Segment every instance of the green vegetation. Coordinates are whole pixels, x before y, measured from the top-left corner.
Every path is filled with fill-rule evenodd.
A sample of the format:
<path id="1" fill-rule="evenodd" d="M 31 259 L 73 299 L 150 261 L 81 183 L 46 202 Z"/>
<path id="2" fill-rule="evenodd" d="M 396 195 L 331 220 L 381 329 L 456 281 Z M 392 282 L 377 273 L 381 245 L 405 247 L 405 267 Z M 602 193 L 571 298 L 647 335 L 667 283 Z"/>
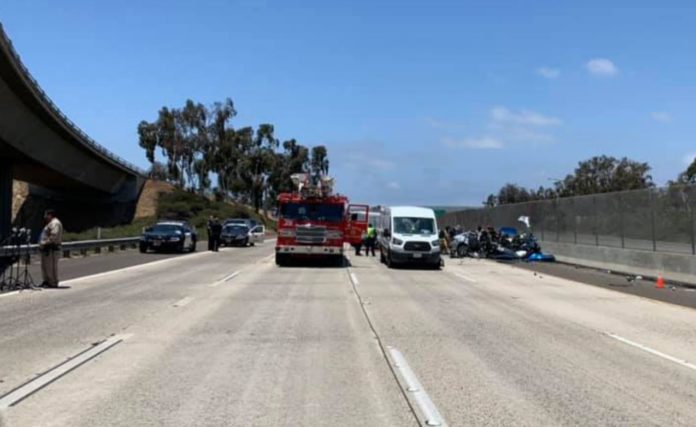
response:
<path id="1" fill-rule="evenodd" d="M 564 179 L 555 181 L 554 187 L 548 188 L 541 186 L 536 190 L 509 183 L 505 184 L 499 191 L 497 195 L 491 193 L 483 203 L 485 206 L 492 207 L 499 205 L 567 197 L 620 191 L 644 189 L 655 187 L 650 173 L 651 168 L 648 164 L 629 159 L 625 157 L 620 159 L 604 155 L 593 157 L 587 160 L 579 162 L 573 173 L 567 175 Z M 691 179 L 685 174 L 680 175 L 680 179 L 686 180 Z M 696 175 L 696 166 L 692 178 Z"/>
<path id="2" fill-rule="evenodd" d="M 177 189 L 171 193 L 162 194 L 158 200 L 157 215 L 159 219 L 172 219 L 187 220 L 200 231 L 205 230 L 208 219 L 210 215 L 214 215 L 223 220 L 227 218 L 252 218 L 265 225 L 270 228 L 275 228 L 275 224 L 268 219 L 254 212 L 254 209 L 241 205 L 235 205 L 228 202 L 212 200 L 197 194 Z"/>
<path id="3" fill-rule="evenodd" d="M 224 102 L 213 104 L 210 108 L 188 99 L 182 108 L 161 108 L 154 122 L 143 121 L 138 125 L 139 144 L 145 151 L 146 157 L 151 164 L 150 177 L 166 181 L 180 188 L 201 194 L 209 193 L 211 189 L 217 198 L 254 206 L 256 213 L 262 208 L 275 206 L 278 194 L 291 189 L 291 174 L 301 172 L 328 173 L 329 165 L 327 149 L 324 145 L 315 146 L 311 150 L 292 139 L 281 142 L 276 136 L 273 124 L 261 124 L 255 129 L 249 126 L 234 129 L 231 122 L 237 113 L 230 98 Z M 216 178 L 217 186 L 213 188 L 212 177 Z"/>
<path id="4" fill-rule="evenodd" d="M 214 215 L 223 220 L 227 218 L 252 218 L 263 224 L 269 229 L 276 229 L 276 222 L 254 212 L 252 208 L 246 206 L 232 204 L 228 202 L 212 200 L 206 197 L 179 189 L 175 189 L 172 193 L 162 193 L 158 199 L 157 212 L 157 217 L 137 219 L 130 224 L 101 229 L 101 238 L 106 239 L 132 237 L 139 236 L 145 227 L 152 225 L 158 220 L 167 219 L 186 220 L 198 230 L 200 238 L 205 238 L 205 232 L 207 221 L 210 215 Z M 98 228 L 93 228 L 77 233 L 65 233 L 64 241 L 89 240 L 96 239 L 98 235 Z"/>

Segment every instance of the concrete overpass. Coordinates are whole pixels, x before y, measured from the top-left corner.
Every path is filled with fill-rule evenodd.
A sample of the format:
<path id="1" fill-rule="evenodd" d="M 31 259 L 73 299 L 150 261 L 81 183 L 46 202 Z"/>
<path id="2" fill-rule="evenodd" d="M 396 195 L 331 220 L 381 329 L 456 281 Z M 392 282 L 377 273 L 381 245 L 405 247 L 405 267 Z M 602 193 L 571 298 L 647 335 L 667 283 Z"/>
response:
<path id="1" fill-rule="evenodd" d="M 136 167 L 110 152 L 95 142 L 81 130 L 54 105 L 25 67 L 0 23 L 0 236 L 6 235 L 11 225 L 12 217 L 12 179 L 20 180 L 41 188 L 49 199 L 67 201 L 73 206 L 82 205 L 93 212 L 91 217 L 109 214 L 116 210 L 126 215 L 129 205 L 135 203 L 145 179 L 144 173 Z"/>

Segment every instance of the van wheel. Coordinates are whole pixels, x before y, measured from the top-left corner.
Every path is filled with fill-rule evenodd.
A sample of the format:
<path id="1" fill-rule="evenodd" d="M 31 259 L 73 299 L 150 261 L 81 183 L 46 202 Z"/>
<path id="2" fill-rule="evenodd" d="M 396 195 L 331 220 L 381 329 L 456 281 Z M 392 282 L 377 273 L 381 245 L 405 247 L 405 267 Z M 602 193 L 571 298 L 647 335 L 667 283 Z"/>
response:
<path id="1" fill-rule="evenodd" d="M 389 269 L 394 268 L 393 262 L 392 261 L 390 252 L 388 252 L 386 258 L 386 264 Z"/>

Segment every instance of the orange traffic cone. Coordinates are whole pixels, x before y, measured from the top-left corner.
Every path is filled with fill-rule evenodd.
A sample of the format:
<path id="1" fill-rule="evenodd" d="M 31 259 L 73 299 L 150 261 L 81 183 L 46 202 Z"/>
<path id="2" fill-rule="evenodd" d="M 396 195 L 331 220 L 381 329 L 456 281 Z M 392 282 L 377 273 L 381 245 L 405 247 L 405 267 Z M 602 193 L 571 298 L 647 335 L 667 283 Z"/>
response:
<path id="1" fill-rule="evenodd" d="M 658 289 L 664 289 L 665 285 L 664 284 L 664 280 L 662 274 L 663 273 L 660 273 L 656 281 L 656 283 L 655 287 Z"/>

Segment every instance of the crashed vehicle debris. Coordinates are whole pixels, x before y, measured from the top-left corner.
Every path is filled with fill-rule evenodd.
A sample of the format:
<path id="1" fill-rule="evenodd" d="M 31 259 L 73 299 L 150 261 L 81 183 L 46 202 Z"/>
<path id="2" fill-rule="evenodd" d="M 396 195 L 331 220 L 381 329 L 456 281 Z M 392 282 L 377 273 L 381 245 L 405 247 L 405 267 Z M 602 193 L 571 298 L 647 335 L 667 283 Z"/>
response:
<path id="1" fill-rule="evenodd" d="M 520 233 L 513 227 L 502 227 L 497 231 L 491 226 L 484 229 L 480 227 L 475 231 L 465 231 L 454 236 L 450 244 L 450 258 L 472 257 L 477 258 L 487 258 L 499 260 L 522 260 L 532 262 L 551 262 L 556 260 L 552 254 L 542 252 L 540 244 L 531 231 Z M 527 229 L 531 228 L 528 217 L 520 217 L 519 221 L 525 224 Z"/>

